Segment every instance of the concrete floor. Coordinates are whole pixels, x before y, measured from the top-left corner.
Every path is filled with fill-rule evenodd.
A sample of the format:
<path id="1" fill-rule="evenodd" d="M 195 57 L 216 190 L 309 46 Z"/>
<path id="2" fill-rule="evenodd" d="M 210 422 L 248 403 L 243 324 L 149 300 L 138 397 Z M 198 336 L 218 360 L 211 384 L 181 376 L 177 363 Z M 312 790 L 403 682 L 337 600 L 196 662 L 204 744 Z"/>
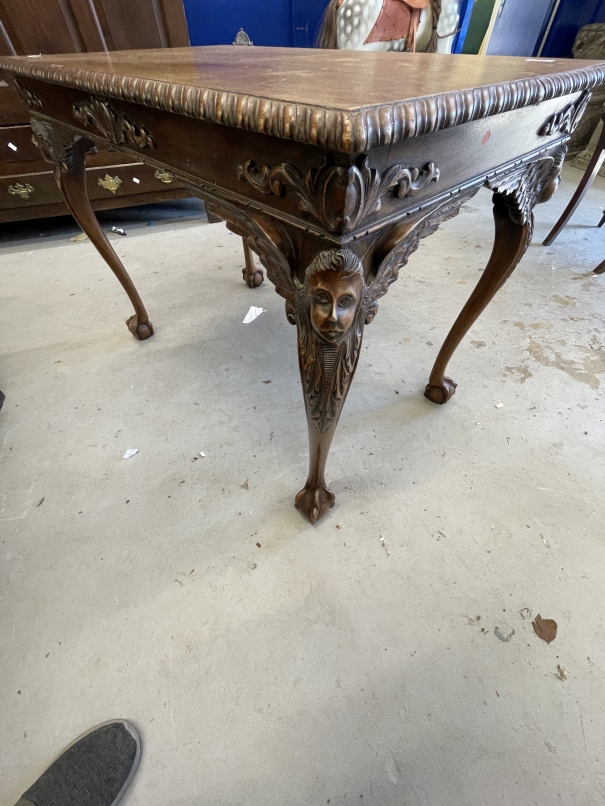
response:
<path id="1" fill-rule="evenodd" d="M 90 726 L 113 717 L 131 718 L 143 734 L 142 766 L 125 801 L 129 806 L 265 805 L 400 806 L 583 805 L 605 803 L 605 502 L 604 498 L 605 278 L 590 272 L 605 255 L 605 229 L 594 229 L 605 203 L 605 180 L 599 178 L 574 219 L 550 249 L 539 245 L 572 194 L 581 172 L 568 167 L 554 201 L 538 209 L 535 241 L 517 271 L 466 339 L 450 367 L 459 389 L 450 404 L 436 408 L 421 395 L 439 345 L 488 260 L 492 230 L 490 194 L 483 190 L 455 219 L 422 244 L 366 329 L 364 350 L 328 464 L 338 505 L 314 528 L 293 508 L 293 497 L 305 479 L 308 450 L 293 331 L 269 282 L 254 292 L 243 285 L 241 241 L 220 225 L 208 226 L 195 206 L 148 228 L 149 211 L 103 216 L 107 226 L 118 219 L 130 237 L 110 236 L 135 279 L 157 328 L 155 338 L 140 344 L 129 335 L 123 321 L 131 313 L 127 299 L 89 242 L 69 242 L 75 227 L 37 222 L 3 229 L 0 247 L 3 358 L 0 386 L 8 397 L 0 417 L 3 663 L 1 780 L 4 803 L 13 804 L 63 746 Z M 550 646 L 534 635 L 527 610 L 558 621 L 558 636 Z M 253 324 L 241 324 L 250 304 L 267 309 Z M 134 459 L 121 458 L 127 448 L 139 448 Z"/>

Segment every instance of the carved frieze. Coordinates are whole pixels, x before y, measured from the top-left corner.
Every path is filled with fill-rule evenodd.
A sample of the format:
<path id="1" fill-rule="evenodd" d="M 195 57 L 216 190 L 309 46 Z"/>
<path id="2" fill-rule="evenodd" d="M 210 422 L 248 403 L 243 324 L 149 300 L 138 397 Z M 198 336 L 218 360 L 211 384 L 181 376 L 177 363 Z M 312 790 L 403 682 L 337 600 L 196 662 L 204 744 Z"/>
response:
<path id="1" fill-rule="evenodd" d="M 591 96 L 590 91 L 584 91 L 575 101 L 559 112 L 549 117 L 538 132 L 539 136 L 550 136 L 558 133 L 569 135 L 574 131 L 586 109 Z"/>
<path id="2" fill-rule="evenodd" d="M 104 138 L 117 145 L 131 144 L 141 149 L 148 148 L 157 148 L 156 144 L 150 132 L 142 126 L 131 121 L 128 117 L 113 109 L 107 101 L 92 97 L 88 100 L 74 103 L 72 109 L 74 117 L 86 127 L 90 126 L 96 129 Z"/>
<path id="3" fill-rule="evenodd" d="M 310 214 L 329 231 L 351 231 L 368 215 L 380 210 L 383 198 L 391 191 L 397 199 L 410 196 L 425 188 L 429 183 L 438 181 L 440 173 L 432 162 L 428 162 L 420 169 L 395 165 L 382 172 L 369 166 L 369 160 L 365 157 L 358 168 L 354 165 L 349 167 L 329 165 L 326 160 L 319 168 L 310 169 L 304 173 L 288 162 L 272 168 L 266 165 L 257 170 L 254 161 L 249 160 L 238 167 L 238 178 L 249 182 L 258 192 L 282 196 L 288 188 L 298 197 L 300 209 Z"/>

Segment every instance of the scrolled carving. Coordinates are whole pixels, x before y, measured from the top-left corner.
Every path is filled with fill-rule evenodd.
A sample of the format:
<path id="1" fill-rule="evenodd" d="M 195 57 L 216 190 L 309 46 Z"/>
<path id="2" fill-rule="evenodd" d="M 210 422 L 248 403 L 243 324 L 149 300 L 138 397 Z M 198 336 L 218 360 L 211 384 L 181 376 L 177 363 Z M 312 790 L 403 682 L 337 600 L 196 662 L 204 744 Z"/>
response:
<path id="1" fill-rule="evenodd" d="M 352 231 L 367 215 L 380 211 L 383 199 L 391 190 L 398 199 L 410 196 L 426 187 L 429 183 L 438 181 L 440 172 L 431 161 L 421 168 L 407 168 L 401 165 L 392 166 L 382 173 L 376 169 L 370 167 L 368 158 L 364 158 L 359 166 L 333 166 L 324 161 L 320 167 L 311 169 L 304 173 L 288 162 L 272 168 L 266 165 L 257 170 L 254 161 L 249 160 L 238 167 L 238 178 L 248 181 L 258 192 L 282 196 L 287 188 L 298 196 L 300 209 L 310 214 L 330 231 Z"/>
<path id="2" fill-rule="evenodd" d="M 85 127 L 92 126 L 108 140 L 117 145 L 131 144 L 141 149 L 157 147 L 153 137 L 147 129 L 133 122 L 129 118 L 113 109 L 107 101 L 92 97 L 86 101 L 80 101 L 73 104 L 72 111 L 75 119 L 82 123 Z"/>
<path id="3" fill-rule="evenodd" d="M 575 101 L 559 112 L 549 117 L 538 132 L 538 136 L 550 136 L 559 133 L 569 135 L 574 131 L 586 109 L 591 96 L 590 91 L 584 91 Z"/>

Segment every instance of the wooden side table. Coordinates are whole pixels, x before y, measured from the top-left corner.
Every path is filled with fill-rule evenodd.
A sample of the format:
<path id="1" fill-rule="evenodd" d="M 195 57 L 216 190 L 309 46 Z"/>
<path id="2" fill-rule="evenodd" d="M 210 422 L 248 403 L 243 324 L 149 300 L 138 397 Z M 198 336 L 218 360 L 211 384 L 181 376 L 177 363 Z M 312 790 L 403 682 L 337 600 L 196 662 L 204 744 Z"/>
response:
<path id="1" fill-rule="evenodd" d="M 294 502 L 315 523 L 336 500 L 324 477 L 328 453 L 360 355 L 364 328 L 375 319 L 380 301 L 419 245 L 484 185 L 494 192 L 495 243 L 489 262 L 438 354 L 424 394 L 441 405 L 452 397 L 457 384 L 445 374 L 449 360 L 469 328 L 513 271 L 532 239 L 534 204 L 548 200 L 556 188 L 568 139 L 586 106 L 591 88 L 605 82 L 605 63 L 514 58 L 230 47 L 219 47 L 26 58 L 0 58 L 0 70 L 28 103 L 36 142 L 47 159 L 73 213 L 126 290 L 136 310 L 127 325 L 136 337 L 146 339 L 154 332 L 136 288 L 99 226 L 86 195 L 83 158 L 97 145 L 110 144 L 176 176 L 257 253 L 285 304 L 287 320 L 295 326 L 310 445 L 309 476 Z"/>

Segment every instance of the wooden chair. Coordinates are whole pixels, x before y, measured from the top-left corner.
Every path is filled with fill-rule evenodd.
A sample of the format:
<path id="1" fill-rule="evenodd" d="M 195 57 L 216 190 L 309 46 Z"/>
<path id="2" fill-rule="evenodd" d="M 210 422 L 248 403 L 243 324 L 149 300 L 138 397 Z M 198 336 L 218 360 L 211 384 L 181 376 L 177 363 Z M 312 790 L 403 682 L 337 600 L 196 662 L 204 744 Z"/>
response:
<path id="1" fill-rule="evenodd" d="M 580 182 L 573 196 L 561 216 L 543 242 L 544 247 L 552 244 L 571 217 L 591 186 L 605 159 L 605 111 L 601 118 L 603 122 L 603 127 L 592 157 Z M 593 271 L 598 274 L 605 273 L 605 259 Z M 605 209 L 603 215 L 597 227 L 602 227 L 605 223 Z"/>

